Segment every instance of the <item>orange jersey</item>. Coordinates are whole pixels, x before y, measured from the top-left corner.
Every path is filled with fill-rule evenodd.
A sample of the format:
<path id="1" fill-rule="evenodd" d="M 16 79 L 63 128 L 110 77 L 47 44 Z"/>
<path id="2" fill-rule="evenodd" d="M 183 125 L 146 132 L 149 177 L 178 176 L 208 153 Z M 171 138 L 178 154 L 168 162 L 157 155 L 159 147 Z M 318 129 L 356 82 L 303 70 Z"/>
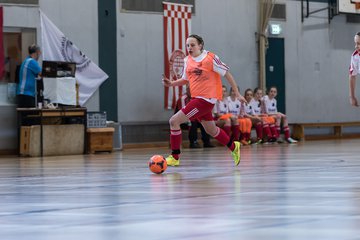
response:
<path id="1" fill-rule="evenodd" d="M 206 57 L 200 62 L 196 62 L 193 58 L 189 56 L 186 63 L 186 74 L 188 78 L 189 82 L 190 90 L 192 97 L 215 98 L 221 101 L 222 97 L 222 85 L 221 78 L 220 74 L 214 71 L 213 63 L 215 55 L 209 51 Z"/>

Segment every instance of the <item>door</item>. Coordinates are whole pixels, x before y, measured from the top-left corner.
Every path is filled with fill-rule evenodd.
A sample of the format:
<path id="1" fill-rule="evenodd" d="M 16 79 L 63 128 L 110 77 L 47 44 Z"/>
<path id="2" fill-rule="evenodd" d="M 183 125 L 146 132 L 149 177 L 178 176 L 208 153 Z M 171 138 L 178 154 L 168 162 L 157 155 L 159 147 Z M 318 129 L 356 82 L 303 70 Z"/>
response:
<path id="1" fill-rule="evenodd" d="M 276 86 L 278 91 L 277 98 L 276 96 L 277 102 L 277 107 L 279 112 L 285 113 L 286 106 L 285 99 L 285 72 L 284 39 L 282 38 L 268 38 L 269 46 L 266 53 L 266 89 L 269 90 L 271 86 Z"/>

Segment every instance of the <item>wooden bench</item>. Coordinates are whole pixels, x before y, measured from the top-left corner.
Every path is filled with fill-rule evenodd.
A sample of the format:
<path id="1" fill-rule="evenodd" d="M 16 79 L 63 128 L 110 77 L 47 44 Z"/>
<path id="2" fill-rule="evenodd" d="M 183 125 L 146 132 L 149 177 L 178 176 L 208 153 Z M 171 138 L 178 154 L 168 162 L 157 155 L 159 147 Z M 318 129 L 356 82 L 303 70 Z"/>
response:
<path id="1" fill-rule="evenodd" d="M 344 126 L 345 127 L 356 127 L 360 126 L 360 122 L 335 122 L 333 123 L 298 123 L 288 124 L 293 127 L 292 128 L 292 136 L 294 139 L 303 140 L 321 140 L 330 139 L 351 138 L 359 138 L 360 136 L 360 131 L 356 133 L 343 133 Z M 306 134 L 305 136 L 305 132 L 304 129 L 306 128 L 332 128 L 332 133 L 328 134 Z"/>

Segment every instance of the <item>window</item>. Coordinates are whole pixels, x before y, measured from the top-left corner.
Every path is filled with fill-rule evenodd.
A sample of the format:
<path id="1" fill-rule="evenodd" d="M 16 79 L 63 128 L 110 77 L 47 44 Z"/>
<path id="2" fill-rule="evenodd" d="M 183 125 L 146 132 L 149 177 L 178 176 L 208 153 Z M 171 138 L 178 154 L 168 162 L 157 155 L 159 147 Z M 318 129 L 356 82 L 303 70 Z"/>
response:
<path id="1" fill-rule="evenodd" d="M 274 7 L 271 17 L 272 19 L 285 20 L 286 20 L 286 5 L 284 4 L 275 4 Z"/>
<path id="2" fill-rule="evenodd" d="M 0 0 L 0 4 L 19 4 L 34 5 L 39 5 L 39 0 Z"/>

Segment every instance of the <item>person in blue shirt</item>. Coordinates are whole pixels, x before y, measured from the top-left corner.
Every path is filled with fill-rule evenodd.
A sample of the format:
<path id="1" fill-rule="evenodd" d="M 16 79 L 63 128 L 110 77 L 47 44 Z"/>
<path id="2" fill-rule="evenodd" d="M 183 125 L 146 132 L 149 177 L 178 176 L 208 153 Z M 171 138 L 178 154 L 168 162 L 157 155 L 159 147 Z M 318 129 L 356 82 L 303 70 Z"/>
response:
<path id="1" fill-rule="evenodd" d="M 34 44 L 28 47 L 29 56 L 25 59 L 21 65 L 19 73 L 19 83 L 17 89 L 17 103 L 19 108 L 36 107 L 36 79 L 41 72 L 41 68 L 38 62 L 37 62 L 41 54 L 40 47 Z"/>

